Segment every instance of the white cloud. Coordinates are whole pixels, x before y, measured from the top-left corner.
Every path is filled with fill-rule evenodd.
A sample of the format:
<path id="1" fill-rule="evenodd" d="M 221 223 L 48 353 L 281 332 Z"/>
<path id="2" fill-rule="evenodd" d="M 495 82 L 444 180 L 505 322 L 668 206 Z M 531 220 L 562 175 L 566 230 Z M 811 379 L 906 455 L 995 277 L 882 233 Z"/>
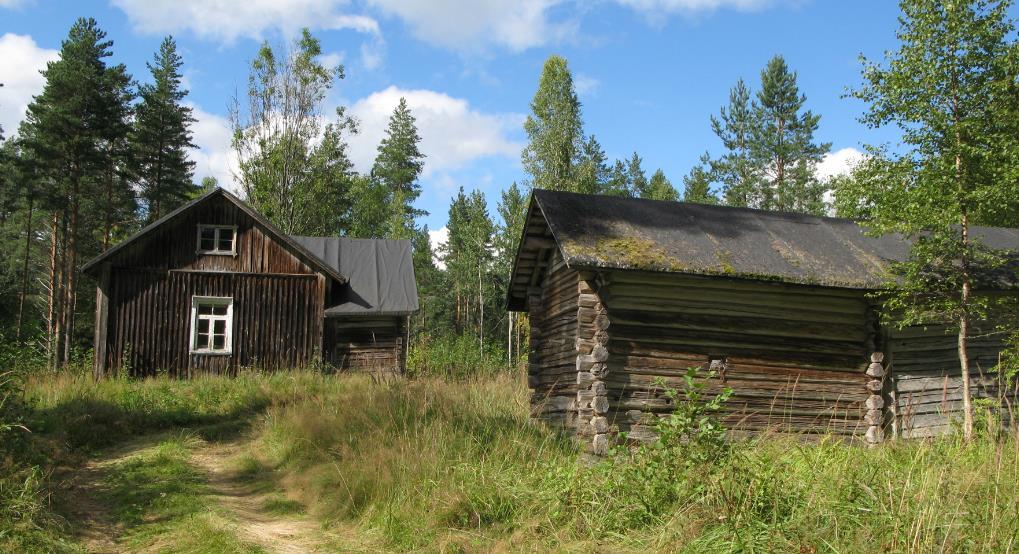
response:
<path id="1" fill-rule="evenodd" d="M 0 0 L 0 8 L 16 8 L 20 7 L 26 3 L 26 0 Z"/>
<path id="2" fill-rule="evenodd" d="M 342 51 L 338 52 L 332 52 L 320 55 L 316 60 L 326 68 L 335 68 L 344 63 L 346 56 L 345 52 Z"/>
<path id="3" fill-rule="evenodd" d="M 445 269 L 445 264 L 439 255 L 439 248 L 447 242 L 449 231 L 447 226 L 443 226 L 442 228 L 435 230 L 428 230 L 430 247 L 435 255 L 435 264 L 441 269 Z"/>
<path id="4" fill-rule="evenodd" d="M 661 15 L 678 13 L 685 14 L 712 11 L 724 8 L 730 8 L 740 10 L 748 10 L 761 9 L 775 4 L 777 0 L 614 0 L 619 4 L 650 15 Z"/>
<path id="5" fill-rule="evenodd" d="M 46 68 L 46 63 L 58 59 L 58 51 L 39 47 L 31 36 L 7 33 L 0 37 L 0 72 L 0 82 L 3 86 L 0 90 L 0 124 L 3 128 L 5 136 L 12 136 L 17 130 L 18 125 L 24 117 L 26 109 L 33 97 L 41 92 L 45 84 L 45 79 L 39 72 Z"/>
<path id="6" fill-rule="evenodd" d="M 825 155 L 821 162 L 817 165 L 815 171 L 818 178 L 823 181 L 835 176 L 848 174 L 857 164 L 866 159 L 867 155 L 863 152 L 852 147 L 847 147 Z"/>
<path id="7" fill-rule="evenodd" d="M 197 121 L 192 127 L 193 141 L 197 147 L 190 152 L 189 158 L 195 162 L 195 180 L 199 183 L 204 176 L 211 176 L 217 179 L 219 186 L 237 192 L 239 188 L 232 177 L 238 168 L 237 157 L 231 146 L 231 131 L 228 119 L 222 116 L 209 113 L 193 105 L 193 114 Z"/>
<path id="8" fill-rule="evenodd" d="M 574 84 L 576 91 L 579 96 L 583 96 L 594 95 L 601 84 L 599 80 L 593 77 L 577 73 L 574 79 Z"/>
<path id="9" fill-rule="evenodd" d="M 371 167 L 380 141 L 384 138 L 389 119 L 400 98 L 404 97 L 416 122 L 421 139 L 420 148 L 425 157 L 424 175 L 459 168 L 476 159 L 491 156 L 504 156 L 514 158 L 519 155 L 522 145 L 508 137 L 520 127 L 523 117 L 515 114 L 486 114 L 471 108 L 467 100 L 453 97 L 440 92 L 418 89 L 402 89 L 391 86 L 355 102 L 349 110 L 360 122 L 360 133 L 351 138 L 351 157 L 359 171 L 366 171 Z"/>
<path id="10" fill-rule="evenodd" d="M 317 29 L 349 29 L 368 34 L 379 36 L 378 23 L 370 17 L 343 13 L 340 8 L 348 4 L 346 0 L 112 0 L 113 4 L 125 12 L 134 29 L 140 32 L 158 34 L 188 30 L 200 37 L 227 42 L 231 42 L 242 37 L 260 39 L 267 30 L 279 30 L 286 35 L 295 34 L 302 26 Z"/>
<path id="11" fill-rule="evenodd" d="M 406 23 L 416 37 L 428 43 L 455 50 L 466 51 L 488 44 L 496 44 L 517 51 L 562 40 L 575 34 L 577 25 L 573 20 L 554 22 L 549 20 L 548 11 L 563 0 L 434 0 L 427 2 L 408 2 L 404 0 L 368 0 L 368 4 L 376 7 L 384 13 L 398 17 Z"/>

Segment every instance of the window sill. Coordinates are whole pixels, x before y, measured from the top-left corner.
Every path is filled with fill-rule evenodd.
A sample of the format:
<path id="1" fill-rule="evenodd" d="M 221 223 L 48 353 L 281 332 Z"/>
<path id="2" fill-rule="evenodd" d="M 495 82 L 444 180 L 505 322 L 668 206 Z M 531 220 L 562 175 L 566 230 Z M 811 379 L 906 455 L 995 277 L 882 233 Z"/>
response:
<path id="1" fill-rule="evenodd" d="M 233 353 L 230 351 L 225 351 L 203 350 L 192 350 L 188 353 L 191 355 L 216 356 L 229 356 Z"/>
<path id="2" fill-rule="evenodd" d="M 225 256 L 236 257 L 237 253 L 235 252 L 223 251 L 207 251 L 199 250 L 195 253 L 199 255 L 221 256 Z"/>

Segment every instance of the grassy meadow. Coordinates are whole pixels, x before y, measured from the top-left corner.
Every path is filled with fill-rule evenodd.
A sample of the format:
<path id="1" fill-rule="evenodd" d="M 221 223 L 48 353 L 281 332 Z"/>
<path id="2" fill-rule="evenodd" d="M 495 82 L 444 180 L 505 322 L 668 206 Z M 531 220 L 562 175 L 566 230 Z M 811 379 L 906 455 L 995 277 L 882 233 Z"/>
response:
<path id="1" fill-rule="evenodd" d="M 131 551 L 248 552 L 261 550 L 236 532 L 208 492 L 203 473 L 193 466 L 193 455 L 221 442 L 236 445 L 227 467 L 232 479 L 277 492 L 262 504 L 267 518 L 299 512 L 330 538 L 330 551 L 538 551 L 839 552 L 1007 552 L 1019 549 L 1019 441 L 1015 435 L 984 436 L 968 446 L 955 438 L 897 443 L 871 449 L 827 439 L 810 442 L 778 436 L 726 442 L 720 429 L 702 424 L 711 415 L 682 403 L 661 444 L 592 462 L 572 442 L 530 420 L 523 376 L 508 369 L 473 378 L 438 377 L 418 371 L 413 378 L 380 382 L 358 375 L 323 375 L 305 370 L 271 375 L 250 373 L 231 378 L 111 380 L 96 384 L 82 374 L 61 373 L 7 380 L 0 481 L 0 551 L 85 551 L 80 525 L 66 508 L 73 498 L 60 488 L 65 476 L 104 453 L 152 436 L 155 440 L 136 453 L 103 467 L 103 493 L 93 501 L 106 507 L 106 523 L 120 534 L 116 544 Z"/>

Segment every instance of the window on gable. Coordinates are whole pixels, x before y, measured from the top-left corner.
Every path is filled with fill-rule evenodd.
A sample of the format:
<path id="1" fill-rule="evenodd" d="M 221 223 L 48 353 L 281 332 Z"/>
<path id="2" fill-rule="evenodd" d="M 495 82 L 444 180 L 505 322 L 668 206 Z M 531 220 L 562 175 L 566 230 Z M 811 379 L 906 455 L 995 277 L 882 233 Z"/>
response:
<path id="1" fill-rule="evenodd" d="M 232 351 L 232 312 L 233 302 L 231 297 L 214 297 L 194 296 L 192 302 L 192 311 L 191 324 L 192 329 L 190 352 L 195 353 L 228 354 Z"/>
<path id="2" fill-rule="evenodd" d="M 198 225 L 198 252 L 203 254 L 226 255 L 232 255 L 236 253 L 236 238 L 237 232 L 236 227 L 232 226 L 214 225 Z"/>

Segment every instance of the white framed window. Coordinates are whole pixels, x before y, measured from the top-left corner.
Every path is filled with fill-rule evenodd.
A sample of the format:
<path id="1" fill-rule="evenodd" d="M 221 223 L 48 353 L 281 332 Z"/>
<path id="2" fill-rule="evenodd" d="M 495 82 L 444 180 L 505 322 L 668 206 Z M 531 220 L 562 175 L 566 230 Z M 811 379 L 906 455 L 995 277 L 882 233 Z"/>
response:
<path id="1" fill-rule="evenodd" d="M 230 354 L 232 350 L 232 332 L 233 298 L 227 297 L 193 296 L 191 311 L 191 337 L 190 352 L 202 354 Z"/>
<path id="2" fill-rule="evenodd" d="M 223 255 L 236 255 L 236 249 L 237 227 L 228 225 L 212 225 L 198 224 L 197 247 L 197 251 L 202 254 Z"/>

